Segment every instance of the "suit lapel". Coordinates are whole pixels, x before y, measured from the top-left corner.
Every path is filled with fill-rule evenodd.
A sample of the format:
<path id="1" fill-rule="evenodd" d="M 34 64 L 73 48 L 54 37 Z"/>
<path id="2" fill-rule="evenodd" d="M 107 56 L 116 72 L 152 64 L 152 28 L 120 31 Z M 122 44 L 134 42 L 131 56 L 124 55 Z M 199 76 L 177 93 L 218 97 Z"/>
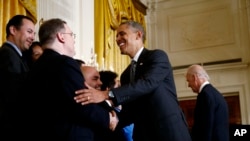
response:
<path id="1" fill-rule="evenodd" d="M 19 62 L 20 63 L 22 67 L 21 66 L 20 71 L 24 71 L 25 72 L 29 71 L 29 68 L 27 64 L 26 65 L 26 61 L 23 56 L 22 58 L 20 55 L 14 48 L 11 44 L 5 43 L 4 43 L 3 47 L 5 47 L 12 51 L 14 53 L 16 54 L 14 55 L 19 56 L 16 58 L 20 59 L 15 62 L 18 63 Z"/>

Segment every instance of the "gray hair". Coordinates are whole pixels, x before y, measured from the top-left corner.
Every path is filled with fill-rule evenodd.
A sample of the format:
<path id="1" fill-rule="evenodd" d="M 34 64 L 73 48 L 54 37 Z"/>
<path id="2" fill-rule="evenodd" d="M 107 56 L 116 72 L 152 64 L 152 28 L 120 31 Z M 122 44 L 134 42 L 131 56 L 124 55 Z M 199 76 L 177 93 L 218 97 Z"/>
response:
<path id="1" fill-rule="evenodd" d="M 188 72 L 186 73 L 191 74 L 195 74 L 199 77 L 197 78 L 203 78 L 207 80 L 210 80 L 210 78 L 208 74 L 204 68 L 202 66 L 198 65 L 192 65 L 188 68 Z"/>

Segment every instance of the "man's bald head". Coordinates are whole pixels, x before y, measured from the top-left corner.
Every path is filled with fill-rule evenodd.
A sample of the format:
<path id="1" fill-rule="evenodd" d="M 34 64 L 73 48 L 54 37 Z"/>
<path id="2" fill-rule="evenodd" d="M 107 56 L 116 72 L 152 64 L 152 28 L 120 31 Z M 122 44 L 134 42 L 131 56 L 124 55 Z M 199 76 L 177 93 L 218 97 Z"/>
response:
<path id="1" fill-rule="evenodd" d="M 198 93 L 200 88 L 203 83 L 209 80 L 209 77 L 207 73 L 203 67 L 199 65 L 191 65 L 187 70 L 186 76 L 186 80 L 188 83 L 188 87 L 190 87 L 191 88 L 193 92 Z"/>
<path id="2" fill-rule="evenodd" d="M 95 67 L 82 65 L 80 68 L 83 75 L 86 83 L 92 87 L 96 89 L 99 89 L 100 91 L 102 83 L 100 79 L 100 75 L 98 71 Z"/>

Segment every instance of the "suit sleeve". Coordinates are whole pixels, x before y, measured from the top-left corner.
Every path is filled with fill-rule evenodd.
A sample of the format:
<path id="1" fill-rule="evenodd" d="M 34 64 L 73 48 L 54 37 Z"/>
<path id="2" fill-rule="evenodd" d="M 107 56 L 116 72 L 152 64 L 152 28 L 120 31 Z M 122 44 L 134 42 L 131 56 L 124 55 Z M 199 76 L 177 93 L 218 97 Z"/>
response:
<path id="1" fill-rule="evenodd" d="M 146 54 L 139 58 L 138 63 L 137 61 L 135 83 L 128 83 L 112 90 L 115 96 L 114 103 L 117 105 L 122 104 L 136 100 L 136 99 L 149 94 L 153 92 L 163 81 L 168 81 L 164 79 L 166 79 L 168 75 L 172 74 L 172 69 L 166 53 L 160 50 L 157 50 L 149 52 Z M 127 79 L 126 76 L 128 76 L 128 69 L 124 72 L 121 77 L 121 81 L 123 81 L 123 79 Z M 170 90 L 171 92 L 172 90 L 175 95 L 175 86 L 172 86 Z"/>

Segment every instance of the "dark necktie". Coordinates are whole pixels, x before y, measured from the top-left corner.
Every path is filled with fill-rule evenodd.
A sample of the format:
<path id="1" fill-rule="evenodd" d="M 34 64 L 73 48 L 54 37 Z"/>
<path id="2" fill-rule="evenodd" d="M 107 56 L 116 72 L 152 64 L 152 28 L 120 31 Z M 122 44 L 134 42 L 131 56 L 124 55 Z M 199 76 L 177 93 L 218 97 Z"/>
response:
<path id="1" fill-rule="evenodd" d="M 137 61 L 132 60 L 131 62 L 130 69 L 130 82 L 133 83 L 135 78 L 136 62 Z"/>

